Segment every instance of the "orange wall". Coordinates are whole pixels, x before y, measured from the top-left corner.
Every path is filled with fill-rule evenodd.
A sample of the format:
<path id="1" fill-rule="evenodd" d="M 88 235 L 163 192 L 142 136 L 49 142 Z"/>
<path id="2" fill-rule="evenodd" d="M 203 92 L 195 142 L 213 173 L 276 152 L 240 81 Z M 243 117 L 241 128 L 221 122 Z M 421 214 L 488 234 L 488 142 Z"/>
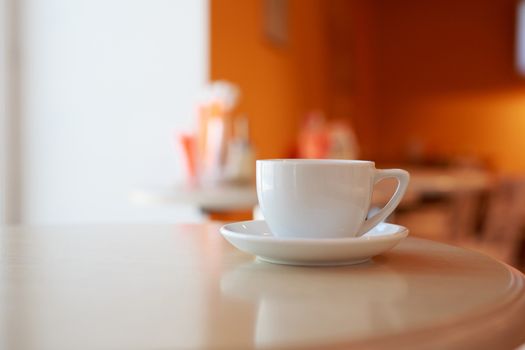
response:
<path id="1" fill-rule="evenodd" d="M 258 158 L 288 157 L 295 144 L 296 133 L 301 119 L 305 113 L 314 108 L 325 108 L 327 91 L 325 68 L 327 51 L 324 47 L 322 18 L 320 14 L 321 0 L 289 0 L 289 43 L 283 47 L 275 46 L 265 36 L 263 30 L 263 2 L 259 0 L 212 0 L 211 5 L 211 80 L 226 79 L 239 85 L 243 94 L 238 109 L 239 113 L 246 113 L 251 125 L 251 135 L 256 148 Z"/>
<path id="2" fill-rule="evenodd" d="M 525 172 L 525 79 L 517 76 L 514 69 L 514 0 L 398 0 L 394 1 L 344 0 L 289 0 L 289 45 L 275 48 L 264 36 L 262 26 L 263 0 L 211 0 L 211 79 L 229 79 L 239 85 L 244 93 L 238 110 L 247 114 L 251 122 L 253 139 L 260 158 L 288 156 L 295 142 L 295 135 L 303 115 L 311 109 L 321 108 L 334 118 L 352 118 L 365 158 L 403 160 L 411 143 L 420 142 L 429 156 L 475 156 L 487 161 L 503 172 Z"/>
<path id="3" fill-rule="evenodd" d="M 373 0 L 331 0 L 323 2 L 323 6 L 326 24 L 328 29 L 324 39 L 327 43 L 328 57 L 330 61 L 328 67 L 329 85 L 329 95 L 327 99 L 327 113 L 334 118 L 345 119 L 351 123 L 357 135 L 360 148 L 360 159 L 373 159 L 376 153 L 377 135 L 377 90 L 376 67 L 374 63 L 377 32 L 376 14 Z"/>
<path id="4" fill-rule="evenodd" d="M 516 75 L 513 64 L 515 2 L 511 0 L 435 0 L 419 1 L 399 0 L 378 2 L 376 9 L 378 27 L 376 65 L 378 73 L 379 101 L 378 113 L 379 155 L 384 158 L 398 159 L 403 157 L 410 142 L 423 142 L 427 154 L 442 156 L 473 155 L 488 161 L 503 172 L 525 172 L 525 92 L 523 80 Z"/>
<path id="5" fill-rule="evenodd" d="M 422 141 L 426 146 L 426 150 L 430 156 L 475 156 L 487 162 L 497 170 L 506 173 L 525 172 L 525 90 L 519 91 L 490 92 L 484 93 L 480 92 L 439 96 L 420 97 L 407 101 L 392 101 L 389 109 L 391 118 L 383 124 L 384 146 L 389 156 L 395 159 L 402 155 L 408 141 Z"/>
<path id="6" fill-rule="evenodd" d="M 324 110 L 328 118 L 345 119 L 352 123 L 358 135 L 362 158 L 372 158 L 377 137 L 376 102 L 373 97 L 374 86 L 372 58 L 373 6 L 369 0 L 289 0 L 289 43 L 283 47 L 277 47 L 268 42 L 263 33 L 263 0 L 211 0 L 211 79 L 226 79 L 237 83 L 244 93 L 238 111 L 247 113 L 251 122 L 253 139 L 260 158 L 288 156 L 295 143 L 297 131 L 306 112 L 316 109 Z"/>

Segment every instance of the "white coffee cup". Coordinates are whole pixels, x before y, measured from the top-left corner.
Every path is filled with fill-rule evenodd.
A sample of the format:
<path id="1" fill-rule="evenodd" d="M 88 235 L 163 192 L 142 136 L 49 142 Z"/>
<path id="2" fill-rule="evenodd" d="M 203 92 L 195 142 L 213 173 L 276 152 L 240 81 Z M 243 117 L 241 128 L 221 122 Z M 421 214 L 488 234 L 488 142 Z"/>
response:
<path id="1" fill-rule="evenodd" d="M 407 171 L 399 169 L 380 170 L 375 168 L 375 163 L 370 161 L 342 160 L 290 159 L 272 159 L 256 161 L 257 193 L 262 213 L 270 229 L 275 236 L 285 238 L 334 238 L 359 237 L 388 217 L 401 201 L 409 182 L 409 175 Z M 398 179 L 398 184 L 395 193 L 385 206 L 371 218 L 367 218 L 374 186 L 378 181 L 390 177 Z"/>

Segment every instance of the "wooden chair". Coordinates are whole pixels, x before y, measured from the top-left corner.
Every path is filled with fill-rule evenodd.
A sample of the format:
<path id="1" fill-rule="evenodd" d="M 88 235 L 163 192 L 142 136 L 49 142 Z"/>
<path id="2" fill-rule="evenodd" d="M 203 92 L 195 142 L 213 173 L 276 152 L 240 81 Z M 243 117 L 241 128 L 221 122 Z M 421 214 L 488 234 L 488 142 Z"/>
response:
<path id="1" fill-rule="evenodd" d="M 396 222 L 409 228 L 414 236 L 449 243 L 453 242 L 464 237 L 472 237 L 474 229 L 480 200 L 484 191 L 476 190 L 466 190 L 453 193 L 438 200 L 433 202 L 424 202 L 414 206 L 409 210 L 399 213 L 396 217 Z"/>
<path id="2" fill-rule="evenodd" d="M 487 206 L 482 222 L 481 232 L 475 231 L 475 221 L 471 218 L 469 222 L 457 223 L 462 225 L 455 236 L 455 241 L 458 245 L 480 251 L 507 263 L 515 266 L 519 263 L 521 244 L 524 238 L 525 228 L 525 178 L 508 178 L 500 180 L 489 195 Z M 459 199 L 456 207 L 460 210 L 475 211 L 472 206 L 472 203 L 468 203 L 465 199 Z"/>

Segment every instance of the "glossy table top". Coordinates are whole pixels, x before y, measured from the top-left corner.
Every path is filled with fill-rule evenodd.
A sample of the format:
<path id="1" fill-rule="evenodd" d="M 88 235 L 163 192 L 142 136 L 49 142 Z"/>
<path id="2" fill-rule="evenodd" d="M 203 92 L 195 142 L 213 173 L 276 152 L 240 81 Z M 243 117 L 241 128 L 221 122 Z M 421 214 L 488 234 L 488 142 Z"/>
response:
<path id="1" fill-rule="evenodd" d="M 365 264 L 345 267 L 323 268 L 283 266 L 254 261 L 253 257 L 236 250 L 219 235 L 217 224 L 202 225 L 181 225 L 83 226 L 4 229 L 0 231 L 0 349 L 199 349 L 296 348 L 326 349 L 353 346 L 368 349 L 413 347 L 420 349 L 490 348 L 509 349 L 525 341 L 525 296 L 523 275 L 515 270 L 477 253 L 424 240 L 408 238 L 391 251 Z"/>

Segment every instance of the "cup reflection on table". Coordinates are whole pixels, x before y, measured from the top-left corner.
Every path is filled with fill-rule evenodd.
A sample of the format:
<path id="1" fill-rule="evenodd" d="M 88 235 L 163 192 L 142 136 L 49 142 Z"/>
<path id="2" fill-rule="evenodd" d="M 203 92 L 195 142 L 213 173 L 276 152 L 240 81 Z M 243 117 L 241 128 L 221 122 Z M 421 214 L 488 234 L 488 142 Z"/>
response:
<path id="1" fill-rule="evenodd" d="M 257 309 L 254 335 L 255 346 L 281 346 L 304 343 L 309 344 L 329 340 L 334 343 L 352 336 L 366 336 L 372 329 L 394 329 L 402 325 L 395 302 L 406 297 L 408 293 L 408 283 L 393 269 L 384 264 L 373 261 L 359 265 L 331 268 L 317 268 L 275 265 L 257 261 L 240 266 L 224 275 L 221 281 L 221 291 L 226 296 L 255 304 Z M 389 293 L 384 293 L 386 287 Z"/>

